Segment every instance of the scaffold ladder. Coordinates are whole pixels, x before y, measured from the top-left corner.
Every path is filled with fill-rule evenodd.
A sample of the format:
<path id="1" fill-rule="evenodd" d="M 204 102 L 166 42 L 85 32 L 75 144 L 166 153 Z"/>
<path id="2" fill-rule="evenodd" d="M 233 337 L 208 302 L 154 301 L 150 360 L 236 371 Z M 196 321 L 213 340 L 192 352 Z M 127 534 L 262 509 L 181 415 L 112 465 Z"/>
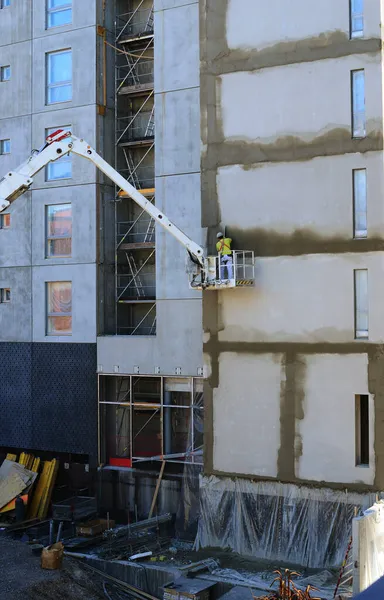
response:
<path id="1" fill-rule="evenodd" d="M 154 27 L 154 7 L 152 4 L 152 7 L 151 7 L 147 21 L 145 30 L 146 32 L 153 31 Z"/>
<path id="2" fill-rule="evenodd" d="M 154 115 L 155 107 L 153 106 L 150 114 L 147 126 L 145 132 L 145 137 L 152 137 L 154 136 L 155 124 L 155 120 Z"/>
<path id="3" fill-rule="evenodd" d="M 154 238 L 155 230 L 155 223 L 154 219 L 151 219 L 148 224 L 147 230 L 144 238 L 144 242 L 152 242 Z"/>
<path id="4" fill-rule="evenodd" d="M 129 170 L 130 180 L 132 184 L 136 189 L 140 189 L 140 184 L 135 165 L 132 157 L 129 151 L 127 151 L 124 147 L 123 150 L 126 162 Z"/>
<path id="5" fill-rule="evenodd" d="M 132 253 L 126 253 L 127 261 L 131 272 L 132 280 L 135 286 L 138 298 L 141 298 L 145 296 L 145 293 L 142 281 L 139 274 L 139 270 L 137 267 L 136 262 Z"/>

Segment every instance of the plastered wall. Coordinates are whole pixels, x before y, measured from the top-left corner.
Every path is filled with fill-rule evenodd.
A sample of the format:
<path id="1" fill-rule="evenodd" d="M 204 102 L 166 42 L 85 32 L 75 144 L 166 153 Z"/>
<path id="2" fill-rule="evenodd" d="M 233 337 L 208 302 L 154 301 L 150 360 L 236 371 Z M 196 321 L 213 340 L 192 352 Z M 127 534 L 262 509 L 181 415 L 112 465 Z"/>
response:
<path id="1" fill-rule="evenodd" d="M 381 43 L 381 1 L 365 3 L 364 38 L 350 40 L 348 3 L 293 1 L 282 16 L 279 1 L 246 0 L 202 1 L 200 10 L 202 177 L 202 225 L 208 228 L 208 239 L 212 250 L 216 233 L 225 226 L 236 247 L 256 251 L 256 281 L 253 289 L 205 293 L 203 300 L 204 355 L 207 375 L 206 398 L 205 463 L 207 473 L 278 479 L 286 482 L 327 483 L 334 487 L 377 488 L 383 485 L 384 450 L 382 425 L 384 398 L 382 304 L 383 258 L 383 133 Z M 353 240 L 352 171 L 367 168 L 368 239 Z M 369 340 L 355 340 L 354 269 L 369 269 Z M 351 70 L 365 69 L 367 135 L 361 139 L 351 137 Z M 357 394 L 369 394 L 369 467 L 356 466 L 355 427 L 355 398 Z"/>

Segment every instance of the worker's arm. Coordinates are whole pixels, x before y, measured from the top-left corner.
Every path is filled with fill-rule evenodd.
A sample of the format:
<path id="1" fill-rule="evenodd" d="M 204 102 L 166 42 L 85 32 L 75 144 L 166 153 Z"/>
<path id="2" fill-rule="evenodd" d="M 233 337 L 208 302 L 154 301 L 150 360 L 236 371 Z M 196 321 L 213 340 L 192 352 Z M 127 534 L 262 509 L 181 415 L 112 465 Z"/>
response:
<path id="1" fill-rule="evenodd" d="M 204 262 L 203 249 L 193 241 L 177 227 L 146 198 L 127 181 L 120 174 L 95 152 L 93 148 L 83 140 L 77 138 L 70 133 L 59 130 L 47 138 L 45 146 L 39 151 L 35 151 L 28 160 L 16 170 L 8 173 L 0 182 L 0 212 L 4 210 L 18 197 L 30 188 L 33 182 L 33 177 L 42 169 L 52 162 L 65 155 L 72 153 L 88 159 L 120 188 L 133 199 L 136 203 L 160 225 L 171 234 L 187 249 L 194 261 L 203 266 Z"/>

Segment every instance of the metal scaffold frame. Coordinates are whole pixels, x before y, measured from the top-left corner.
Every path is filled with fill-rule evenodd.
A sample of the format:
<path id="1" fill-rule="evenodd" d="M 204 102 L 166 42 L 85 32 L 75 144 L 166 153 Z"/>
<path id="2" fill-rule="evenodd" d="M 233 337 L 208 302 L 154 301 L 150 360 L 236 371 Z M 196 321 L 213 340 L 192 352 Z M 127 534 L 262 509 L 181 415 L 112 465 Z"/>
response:
<path id="1" fill-rule="evenodd" d="M 115 53 L 116 57 L 115 78 L 115 105 L 116 109 L 115 140 L 115 167 L 131 184 L 154 202 L 155 195 L 154 178 L 155 115 L 154 102 L 154 6 L 147 0 L 134 0 L 130 5 L 131 11 L 116 16 L 115 37 Z M 155 246 L 155 223 L 143 211 L 138 214 L 133 202 L 116 190 L 119 202 L 116 203 L 115 227 L 115 283 L 116 311 L 115 332 L 119 335 L 156 335 Z"/>
<path id="2" fill-rule="evenodd" d="M 108 428 L 107 421 L 113 425 L 117 455 L 128 462 L 128 466 L 132 467 L 141 463 L 169 461 L 174 463 L 203 465 L 203 453 L 202 432 L 199 438 L 196 433 L 203 424 L 203 378 L 168 377 L 141 375 L 109 375 L 99 377 L 99 388 L 102 393 L 102 401 L 99 395 L 99 459 L 101 464 L 108 464 L 107 440 L 112 438 Z M 152 431 L 146 435 L 159 440 L 159 453 L 141 455 L 136 451 L 135 442 L 154 419 L 159 427 L 157 435 Z M 173 431 L 172 424 L 178 420 L 188 427 L 184 448 L 177 452 L 172 451 L 172 437 L 181 433 Z M 150 380 L 157 388 L 156 392 L 140 391 L 140 383 L 148 383 Z M 113 393 L 101 389 L 101 382 L 105 383 L 106 379 L 113 378 Z M 171 391 L 181 394 L 180 398 L 189 398 L 189 402 L 175 403 L 172 399 Z M 135 423 L 140 412 L 143 422 Z M 107 413 L 108 409 L 114 411 L 109 416 L 109 422 Z"/>

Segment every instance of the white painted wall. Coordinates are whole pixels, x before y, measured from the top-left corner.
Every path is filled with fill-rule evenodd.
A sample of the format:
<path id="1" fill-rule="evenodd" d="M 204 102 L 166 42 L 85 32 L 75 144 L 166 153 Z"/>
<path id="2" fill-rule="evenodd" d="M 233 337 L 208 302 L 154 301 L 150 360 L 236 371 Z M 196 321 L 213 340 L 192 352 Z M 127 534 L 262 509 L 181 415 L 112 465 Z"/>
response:
<path id="1" fill-rule="evenodd" d="M 384 253 L 379 252 L 362 254 L 343 254 L 333 255 L 325 254 L 291 257 L 257 258 L 256 279 L 256 288 L 221 293 L 219 298 L 221 311 L 222 329 L 219 333 L 219 341 L 270 342 L 322 342 L 337 343 L 354 341 L 354 269 L 368 269 L 369 287 L 369 338 L 371 342 L 382 343 L 384 336 L 384 320 L 382 314 L 382 299 L 384 295 Z"/>
<path id="2" fill-rule="evenodd" d="M 221 353 L 219 367 L 220 386 L 214 390 L 213 399 L 214 425 L 214 442 L 213 455 L 214 469 L 228 473 L 251 474 L 273 477 L 277 476 L 277 458 L 280 441 L 280 405 L 281 355 L 277 354 L 253 355 L 254 354 Z"/>
<path id="3" fill-rule="evenodd" d="M 352 70 L 365 69 L 367 131 L 382 129 L 382 102 L 381 55 L 364 54 L 345 57 L 337 60 L 325 60 L 264 69 L 253 72 L 240 72 L 227 74 L 218 79 L 218 97 L 222 99 L 217 109 L 218 117 L 222 119 L 224 136 L 227 140 L 262 141 L 266 143 L 286 135 L 295 135 L 306 141 L 339 127 L 351 130 L 351 86 L 350 79 Z"/>
<path id="4" fill-rule="evenodd" d="M 220 203 L 222 221 L 234 228 L 243 229 L 259 228 L 283 234 L 290 235 L 303 228 L 325 239 L 336 235 L 350 240 L 353 233 L 353 170 L 366 168 L 367 172 L 367 212 L 369 237 L 380 237 L 384 227 L 384 204 L 381 199 L 384 187 L 383 152 L 371 152 L 363 155 L 359 153 L 327 157 L 319 157 L 310 161 L 282 163 L 265 163 L 245 168 L 241 165 L 219 168 L 217 176 L 217 184 Z"/>
<path id="5" fill-rule="evenodd" d="M 283 5 L 281 0 L 229 0 L 227 19 L 227 38 L 229 47 L 233 49 L 248 49 L 252 48 L 261 49 L 281 42 L 316 37 L 331 32 L 341 32 L 349 36 L 349 1 L 333 0 L 325 0 L 321 2 L 317 0 L 284 0 Z M 364 31 L 365 37 L 380 37 L 381 9 L 380 0 L 366 0 L 364 4 Z"/>
<path id="6" fill-rule="evenodd" d="M 364 354 L 349 355 L 345 356 L 327 354 L 302 357 L 306 364 L 304 406 L 304 419 L 296 422 L 296 434 L 301 437 L 303 454 L 298 460 L 296 466 L 296 476 L 302 479 L 319 481 L 373 484 L 375 473 L 374 438 L 374 399 L 370 397 L 369 413 L 370 425 L 370 467 L 355 466 L 356 453 L 355 444 L 355 395 L 368 393 L 368 384 L 367 375 L 368 357 Z"/>

